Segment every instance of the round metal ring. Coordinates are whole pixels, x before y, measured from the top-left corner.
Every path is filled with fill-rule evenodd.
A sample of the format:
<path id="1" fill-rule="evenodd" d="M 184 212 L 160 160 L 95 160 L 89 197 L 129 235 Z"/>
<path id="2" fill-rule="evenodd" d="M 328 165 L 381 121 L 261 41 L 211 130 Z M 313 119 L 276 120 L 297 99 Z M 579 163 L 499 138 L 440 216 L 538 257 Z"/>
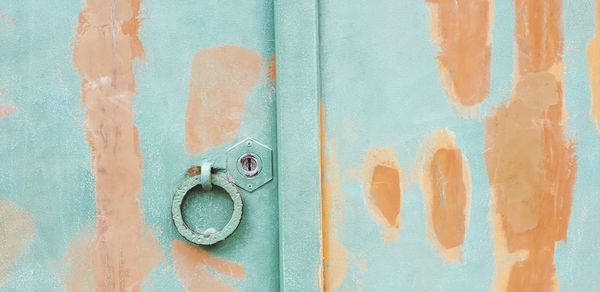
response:
<path id="1" fill-rule="evenodd" d="M 212 245 L 225 239 L 233 233 L 237 228 L 241 220 L 243 204 L 240 194 L 235 184 L 222 175 L 216 174 L 211 174 L 211 183 L 216 186 L 220 187 L 228 193 L 233 203 L 233 215 L 223 229 L 212 232 L 207 231 L 203 233 L 192 230 L 186 223 L 183 218 L 182 211 L 183 203 L 187 195 L 192 188 L 201 184 L 201 175 L 196 175 L 188 178 L 178 187 L 173 197 L 172 204 L 172 218 L 177 231 L 185 238 L 191 242 L 201 245 Z"/>

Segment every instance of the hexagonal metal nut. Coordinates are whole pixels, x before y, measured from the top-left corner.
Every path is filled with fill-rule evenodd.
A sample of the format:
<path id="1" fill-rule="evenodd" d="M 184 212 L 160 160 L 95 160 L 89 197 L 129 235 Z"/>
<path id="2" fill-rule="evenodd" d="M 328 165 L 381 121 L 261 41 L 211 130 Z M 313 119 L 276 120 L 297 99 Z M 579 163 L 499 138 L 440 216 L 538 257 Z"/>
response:
<path id="1" fill-rule="evenodd" d="M 233 178 L 236 185 L 249 192 L 252 192 L 272 180 L 273 176 L 272 149 L 261 143 L 251 138 L 247 138 L 236 144 L 227 150 L 227 169 L 229 173 Z M 247 154 L 251 154 L 257 161 L 258 172 L 252 176 L 245 175 L 248 173 L 242 169 L 242 162 L 240 159 Z"/>

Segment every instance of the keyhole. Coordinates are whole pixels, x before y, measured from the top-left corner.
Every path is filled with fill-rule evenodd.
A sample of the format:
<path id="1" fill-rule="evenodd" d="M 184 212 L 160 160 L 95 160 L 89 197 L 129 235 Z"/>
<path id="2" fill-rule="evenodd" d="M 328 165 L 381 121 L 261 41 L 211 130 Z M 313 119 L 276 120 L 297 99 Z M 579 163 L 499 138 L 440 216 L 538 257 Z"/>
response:
<path id="1" fill-rule="evenodd" d="M 244 176 L 249 177 L 253 177 L 257 175 L 259 171 L 259 164 L 258 166 L 259 161 L 257 156 L 255 154 L 251 153 L 246 153 L 240 157 L 239 162 Z"/>
<path id="2" fill-rule="evenodd" d="M 247 157 L 249 158 L 246 158 L 244 163 L 247 171 L 253 171 L 251 170 L 256 167 L 255 166 L 256 161 L 251 158 Z"/>

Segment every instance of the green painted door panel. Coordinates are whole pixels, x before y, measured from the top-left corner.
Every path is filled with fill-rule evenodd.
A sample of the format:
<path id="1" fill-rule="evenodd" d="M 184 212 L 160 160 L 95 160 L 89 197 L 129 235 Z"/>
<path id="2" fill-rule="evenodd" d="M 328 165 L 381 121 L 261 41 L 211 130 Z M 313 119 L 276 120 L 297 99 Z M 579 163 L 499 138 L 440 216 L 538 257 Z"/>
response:
<path id="1" fill-rule="evenodd" d="M 202 247 L 188 243 L 173 227 L 171 215 L 171 200 L 178 185 L 186 178 L 188 168 L 209 159 L 223 164 L 227 148 L 249 136 L 277 151 L 275 119 L 273 1 L 182 1 L 170 2 L 149 0 L 81 1 L 4 1 L 0 2 L 0 175 L 0 291 L 137 291 L 224 291 L 237 289 L 247 291 L 277 291 L 279 287 L 278 196 L 276 178 L 251 193 L 240 188 L 244 205 L 242 222 L 232 236 L 214 246 Z M 190 195 L 182 211 L 190 226 L 198 230 L 224 226 L 231 214 L 232 203 L 222 190 L 203 193 L 197 188 Z"/>
<path id="2" fill-rule="evenodd" d="M 528 0 L 500 1 L 482 0 L 356 1 L 322 0 L 320 4 L 320 67 L 324 123 L 323 239 L 325 291 L 598 291 L 600 283 L 596 274 L 600 266 L 594 255 L 599 252 L 600 228 L 600 138 L 597 126 L 598 116 L 598 40 L 588 46 L 594 35 L 595 10 L 600 9 L 598 1 L 560 0 Z"/>
<path id="3" fill-rule="evenodd" d="M 594 257 L 600 245 L 600 170 L 599 44 L 592 1 L 566 0 L 488 0 L 350 1 L 244 0 L 168 1 L 148 0 L 0 1 L 0 287 L 0 291 L 454 291 L 596 291 L 600 283 L 595 275 L 600 266 Z M 171 206 L 174 191 L 206 161 L 225 168 L 227 149 L 249 137 L 272 149 L 272 180 L 252 192 L 239 188 L 243 202 L 242 223 L 228 239 L 211 246 L 192 245 L 178 233 L 172 222 Z M 226 226 L 234 205 L 221 188 L 205 191 L 198 186 L 191 190 L 183 208 L 183 218 L 192 229 L 199 231 Z"/>

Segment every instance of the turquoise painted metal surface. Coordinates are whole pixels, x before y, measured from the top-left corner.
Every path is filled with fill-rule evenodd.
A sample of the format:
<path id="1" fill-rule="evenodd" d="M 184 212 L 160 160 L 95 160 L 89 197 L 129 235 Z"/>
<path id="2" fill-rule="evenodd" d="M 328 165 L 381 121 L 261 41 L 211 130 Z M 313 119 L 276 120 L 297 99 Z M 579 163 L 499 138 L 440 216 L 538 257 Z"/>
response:
<path id="1" fill-rule="evenodd" d="M 250 291 L 277 291 L 279 287 L 278 203 L 277 178 L 250 193 L 240 190 L 244 205 L 244 217 L 236 231 L 224 241 L 208 248 L 190 244 L 177 233 L 171 218 L 171 198 L 190 166 L 199 164 L 207 158 L 225 157 L 227 149 L 246 137 L 253 137 L 277 151 L 274 83 L 269 73 L 274 48 L 273 1 L 187 1 L 179 2 L 118 0 L 105 2 L 83 1 L 34 2 L 0 1 L 0 104 L 4 113 L 0 121 L 0 291 L 84 291 L 99 290 L 190 291 L 236 289 Z M 223 226 L 231 216 L 232 204 L 226 193 L 215 188 L 211 193 L 192 189 L 182 214 L 191 227 Z M 220 127 L 203 110 L 211 105 L 210 99 L 236 100 L 213 109 L 213 113 L 226 120 Z M 204 140 L 196 141 L 190 136 L 200 125 L 187 115 L 202 118 L 202 123 L 215 128 L 216 133 L 203 132 Z M 132 59 L 131 70 L 134 82 L 123 88 L 130 62 L 122 57 L 136 50 L 137 45 L 143 46 L 143 55 Z M 115 109 L 107 105 L 104 111 L 95 111 L 93 103 L 111 99 L 111 89 L 124 95 L 114 99 Z M 108 67 L 119 74 L 93 77 L 85 64 L 87 59 L 99 70 Z M 111 33 L 95 36 L 95 31 L 113 31 L 116 59 L 103 55 L 105 46 L 110 44 Z M 93 144 L 97 135 L 104 136 L 108 144 Z M 199 84 L 222 77 L 224 83 Z M 104 160 L 115 153 L 120 157 L 111 162 Z M 122 119 L 121 112 L 126 112 L 132 119 Z M 203 107 L 192 108 L 198 98 Z M 238 88 L 236 92 L 223 92 L 229 87 Z M 105 121 L 95 125 L 96 116 Z M 127 162 L 133 156 L 137 162 Z"/>
<path id="2" fill-rule="evenodd" d="M 320 92 L 318 58 L 318 1 L 308 1 L 280 0 L 275 2 L 275 29 L 277 57 L 277 115 L 278 159 L 279 169 L 277 173 L 281 195 L 279 202 L 280 272 L 281 290 L 286 291 L 314 291 L 322 288 L 321 223 L 320 169 L 319 110 Z"/>
<path id="3" fill-rule="evenodd" d="M 600 139 L 591 114 L 588 66 L 597 66 L 587 60 L 586 50 L 594 30 L 594 1 L 349 1 L 323 0 L 320 5 L 322 95 L 325 107 L 326 155 L 329 162 L 325 176 L 330 188 L 328 201 L 333 205 L 325 213 L 324 221 L 330 224 L 327 235 L 325 286 L 328 291 L 374 290 L 381 291 L 562 291 L 597 291 L 600 283 L 593 274 L 600 267 L 592 255 L 598 251 L 600 237 L 598 203 L 599 187 Z M 547 183 L 541 183 L 536 175 L 542 168 L 526 165 L 539 152 L 548 162 L 558 158 L 559 146 L 545 153 L 532 138 L 523 149 L 519 140 L 535 137 L 534 132 L 519 132 L 518 127 L 505 136 L 507 154 L 500 154 L 493 125 L 510 125 L 506 120 L 498 120 L 499 108 L 510 112 L 509 117 L 522 120 L 521 129 L 539 127 L 533 121 L 551 126 L 550 118 L 530 117 L 517 110 L 519 99 L 527 94 L 517 82 L 522 74 L 535 79 L 537 71 L 561 76 L 564 99 L 564 141 L 575 143 L 576 171 L 567 165 Z M 443 249 L 444 232 L 454 231 L 433 225 L 427 184 L 439 174 L 427 174 L 430 154 L 440 149 L 461 151 L 464 167 L 470 167 L 468 199 L 463 240 L 457 249 Z M 544 198 L 573 195 L 570 215 L 556 215 L 569 221 L 566 235 L 544 246 L 545 256 L 536 255 L 536 247 L 519 247 L 506 256 L 502 241 L 511 242 L 513 236 L 522 236 L 520 240 L 541 243 L 548 238 L 531 239 L 539 223 L 519 216 L 547 216 L 570 204 L 568 198 L 555 211 L 523 207 L 538 204 L 529 197 L 532 192 L 558 183 L 566 175 L 576 176 L 574 185 L 552 194 L 540 192 Z M 462 66 L 464 75 L 487 63 L 478 56 L 486 51 L 486 44 L 491 46 L 489 90 L 475 109 L 457 110 L 451 99 L 453 92 L 444 89 L 455 77 L 451 62 L 461 58 L 447 60 L 445 72 L 439 70 L 452 48 L 470 49 Z M 513 166 L 513 183 L 508 185 L 509 211 L 497 207 L 505 197 L 498 180 L 507 170 Z M 537 100 L 527 105 L 533 110 L 545 98 L 552 99 L 560 90 L 542 90 L 544 82 L 526 85 L 536 90 Z M 548 54 L 545 61 L 557 60 L 554 67 L 531 69 L 525 60 L 542 63 L 535 55 Z M 486 22 L 474 23 L 488 11 L 480 6 L 486 2 L 491 5 L 489 33 L 485 28 Z M 474 80 L 485 86 L 487 72 L 483 70 Z M 504 165 L 493 166 L 494 154 L 508 162 Z M 549 234 L 563 228 L 559 223 L 551 223 Z M 515 220 L 499 226 L 499 218 Z M 530 191 L 516 190 L 518 185 L 531 187 Z M 525 221 L 532 222 L 526 227 L 514 227 Z M 444 223 L 455 219 L 449 212 Z M 510 156 L 510 148 L 522 152 Z M 463 32 L 458 29 L 461 25 L 470 27 Z M 443 31 L 455 29 L 444 38 Z M 537 264 L 531 264 L 531 257 L 537 257 Z M 397 220 L 388 221 L 390 212 Z M 469 65 L 469 57 L 478 61 Z M 485 33 L 476 35 L 479 27 Z M 464 76 L 453 81 L 466 81 Z M 469 47 L 472 41 L 479 47 Z"/>
<path id="4" fill-rule="evenodd" d="M 0 291 L 141 291 L 323 291 L 596 291 L 598 265 L 593 256 L 600 245 L 600 204 L 596 198 L 600 193 L 600 136 L 594 122 L 592 97 L 600 58 L 594 45 L 588 46 L 595 30 L 593 1 L 525 0 L 322 1 L 220 1 L 94 0 L 41 2 L 0 0 L 0 177 Z M 251 153 L 272 158 L 272 172 L 261 178 L 244 177 L 239 165 L 248 137 L 267 147 Z M 225 227 L 229 237 L 212 246 L 191 245 L 173 226 L 172 206 L 175 191 L 176 223 L 194 240 L 193 230 L 211 233 Z M 211 178 L 234 195 L 233 200 L 192 166 L 210 162 L 220 173 L 226 169 L 234 178 Z M 243 200 L 243 217 L 236 229 L 226 225 L 239 219 Z"/>

